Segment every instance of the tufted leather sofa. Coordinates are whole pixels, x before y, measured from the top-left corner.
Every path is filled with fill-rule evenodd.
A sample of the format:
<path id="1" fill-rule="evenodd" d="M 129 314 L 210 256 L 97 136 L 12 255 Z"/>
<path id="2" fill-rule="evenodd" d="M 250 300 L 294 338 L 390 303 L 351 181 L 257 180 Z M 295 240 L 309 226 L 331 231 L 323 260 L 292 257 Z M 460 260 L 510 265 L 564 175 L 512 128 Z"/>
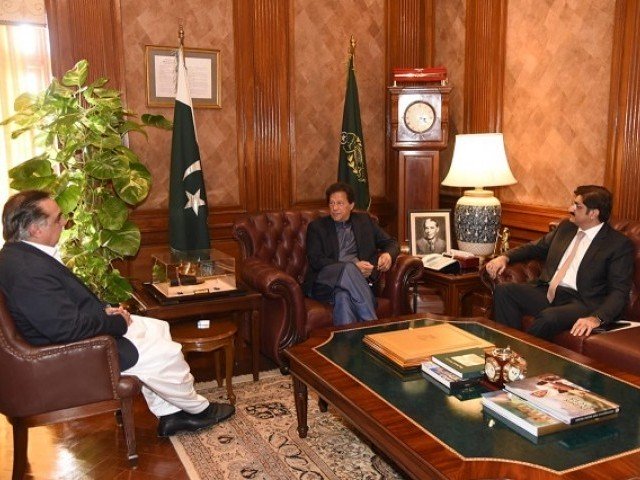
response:
<path id="1" fill-rule="evenodd" d="M 562 346 L 621 369 L 640 375 L 640 327 L 621 330 L 612 330 L 593 334 L 587 337 L 576 337 L 567 332 L 563 332 L 555 336 L 553 341 Z M 623 319 L 640 323 L 640 221 L 622 220 L 612 220 L 609 225 L 629 237 L 635 246 L 635 268 L 629 304 Z M 541 263 L 536 260 L 532 261 L 509 264 L 503 273 L 494 280 L 488 274 L 483 266 L 480 273 L 482 282 L 493 292 L 496 284 L 511 282 L 527 282 L 537 279 L 541 270 Z M 533 319 L 526 316 L 523 320 L 523 328 L 528 327 Z"/>
<path id="2" fill-rule="evenodd" d="M 243 282 L 263 295 L 261 311 L 261 352 L 276 362 L 283 372 L 288 369 L 283 353 L 284 348 L 305 340 L 314 329 L 333 325 L 331 307 L 304 296 L 301 286 L 307 269 L 306 244 L 306 233 L 308 224 L 315 219 L 329 213 L 323 210 L 303 211 L 290 210 L 260 213 L 240 219 L 233 225 L 233 236 L 240 244 L 243 261 L 240 276 Z M 400 254 L 390 271 L 381 276 L 375 287 L 378 301 L 377 313 L 380 318 L 410 313 L 411 309 L 407 290 L 422 272 L 422 264 L 419 258 Z"/>

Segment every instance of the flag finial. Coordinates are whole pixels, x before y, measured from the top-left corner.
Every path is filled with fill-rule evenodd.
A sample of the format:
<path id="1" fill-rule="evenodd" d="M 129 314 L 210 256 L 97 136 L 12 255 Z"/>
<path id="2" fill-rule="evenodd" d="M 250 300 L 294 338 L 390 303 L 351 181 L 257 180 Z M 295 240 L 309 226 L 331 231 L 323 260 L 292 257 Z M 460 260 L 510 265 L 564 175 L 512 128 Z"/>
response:
<path id="1" fill-rule="evenodd" d="M 184 28 L 182 23 L 182 19 L 180 19 L 179 23 L 178 38 L 179 36 L 180 46 L 184 47 L 184 39 L 185 35 Z"/>
<path id="2" fill-rule="evenodd" d="M 355 54 L 356 40 L 355 40 L 353 35 L 351 35 L 350 40 L 349 54 L 352 56 Z"/>

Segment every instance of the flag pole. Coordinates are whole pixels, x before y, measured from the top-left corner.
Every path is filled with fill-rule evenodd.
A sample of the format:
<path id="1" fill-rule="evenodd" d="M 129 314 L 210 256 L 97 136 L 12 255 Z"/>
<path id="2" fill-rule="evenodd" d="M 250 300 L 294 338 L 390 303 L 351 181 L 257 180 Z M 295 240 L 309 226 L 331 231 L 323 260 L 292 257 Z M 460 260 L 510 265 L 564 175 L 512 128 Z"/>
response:
<path id="1" fill-rule="evenodd" d="M 338 165 L 338 181 L 350 184 L 354 190 L 356 208 L 360 210 L 369 210 L 371 199 L 369 192 L 368 178 L 363 137 L 357 86 L 354 64 L 356 40 L 351 34 L 348 48 L 347 85 L 343 114 L 343 119 L 340 142 Z"/>

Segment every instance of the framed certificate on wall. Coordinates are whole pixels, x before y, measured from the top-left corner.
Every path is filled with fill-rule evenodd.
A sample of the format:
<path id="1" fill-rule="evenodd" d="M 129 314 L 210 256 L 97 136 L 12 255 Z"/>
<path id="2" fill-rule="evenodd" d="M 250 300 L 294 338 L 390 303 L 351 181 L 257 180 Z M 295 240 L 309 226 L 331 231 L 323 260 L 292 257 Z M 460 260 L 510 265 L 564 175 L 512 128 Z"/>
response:
<path id="1" fill-rule="evenodd" d="M 220 95 L 220 51 L 191 48 L 184 48 L 185 60 L 192 104 L 194 108 L 221 108 Z M 147 45 L 145 53 L 147 105 L 151 107 L 173 107 L 176 93 L 177 75 L 177 63 L 178 49 L 174 47 L 157 46 Z"/>

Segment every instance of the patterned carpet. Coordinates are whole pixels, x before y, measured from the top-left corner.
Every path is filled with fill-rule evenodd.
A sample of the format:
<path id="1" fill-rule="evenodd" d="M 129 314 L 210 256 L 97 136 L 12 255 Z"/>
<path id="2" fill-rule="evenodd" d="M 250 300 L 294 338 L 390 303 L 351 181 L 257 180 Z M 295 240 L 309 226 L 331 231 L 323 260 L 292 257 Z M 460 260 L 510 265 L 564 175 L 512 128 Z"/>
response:
<path id="1" fill-rule="evenodd" d="M 308 418 L 309 431 L 306 439 L 299 439 L 296 429 L 297 423 L 290 376 L 281 375 L 276 371 L 261 373 L 261 380 L 257 382 L 234 380 L 234 391 L 237 396 L 236 413 L 232 419 L 205 431 L 172 437 L 173 443 L 191 479 L 239 480 L 244 479 L 269 480 L 336 480 L 340 479 L 351 480 L 400 480 L 404 478 L 377 455 L 337 416 L 330 411 L 323 413 L 318 410 L 316 395 L 310 391 Z M 198 391 L 211 400 L 226 402 L 226 392 L 214 384 L 199 384 Z"/>

